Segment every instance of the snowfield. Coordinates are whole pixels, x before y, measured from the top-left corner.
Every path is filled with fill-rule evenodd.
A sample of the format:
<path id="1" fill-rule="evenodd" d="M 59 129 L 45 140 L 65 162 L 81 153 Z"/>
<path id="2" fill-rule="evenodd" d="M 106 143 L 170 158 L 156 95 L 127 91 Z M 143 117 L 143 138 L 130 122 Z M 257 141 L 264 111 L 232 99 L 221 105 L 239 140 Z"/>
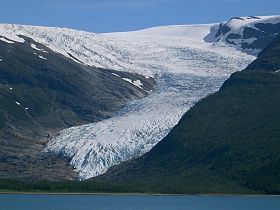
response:
<path id="1" fill-rule="evenodd" d="M 97 34 L 66 29 L 13 25 L 0 25 L 0 35 L 11 34 L 10 39 L 16 41 L 22 41 L 20 37 L 12 39 L 16 34 L 27 36 L 70 58 L 69 54 L 88 65 L 99 67 L 132 72 L 155 78 L 157 82 L 154 90 L 144 99 L 133 101 L 128 104 L 111 118 L 103 121 L 62 130 L 59 134 L 48 143 L 44 151 L 68 157 L 78 174 L 77 179 L 81 180 L 90 178 L 106 172 L 108 168 L 121 162 L 140 156 L 148 151 L 163 138 L 167 135 L 170 130 L 176 125 L 184 113 L 200 99 L 218 90 L 231 73 L 244 69 L 256 57 L 244 53 L 221 42 L 214 44 L 203 40 L 212 31 L 217 28 L 215 23 L 206 25 L 189 25 L 157 27 L 138 31 L 103 34 Z M 135 81 L 135 85 L 141 87 L 141 83 Z M 238 28 L 235 22 L 235 29 Z"/>

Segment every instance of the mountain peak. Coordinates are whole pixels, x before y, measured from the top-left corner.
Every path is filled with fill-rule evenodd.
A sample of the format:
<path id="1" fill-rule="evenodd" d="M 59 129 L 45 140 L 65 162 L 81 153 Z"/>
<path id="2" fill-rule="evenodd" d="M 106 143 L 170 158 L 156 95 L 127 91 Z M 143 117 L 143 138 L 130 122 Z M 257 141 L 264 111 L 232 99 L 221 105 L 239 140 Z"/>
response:
<path id="1" fill-rule="evenodd" d="M 211 32 L 205 39 L 206 41 L 211 42 L 218 44 L 226 44 L 234 47 L 238 50 L 247 52 L 249 54 L 256 55 L 280 33 L 280 16 L 248 16 L 244 17 L 234 17 L 227 21 L 218 25 L 212 26 Z"/>

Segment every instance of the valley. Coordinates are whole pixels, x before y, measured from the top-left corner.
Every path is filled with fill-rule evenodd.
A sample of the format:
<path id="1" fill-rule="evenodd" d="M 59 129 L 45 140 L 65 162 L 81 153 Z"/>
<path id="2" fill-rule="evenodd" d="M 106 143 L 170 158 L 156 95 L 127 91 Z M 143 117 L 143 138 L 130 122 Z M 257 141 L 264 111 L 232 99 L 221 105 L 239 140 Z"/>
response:
<path id="1" fill-rule="evenodd" d="M 131 32 L 125 32 L 98 34 L 63 28 L 54 28 L 18 25 L 0 25 L 0 32 L 1 40 L 7 45 L 26 45 L 27 39 L 31 39 L 28 49 L 30 53 L 30 48 L 38 53 L 42 49 L 50 52 L 55 58 L 75 66 L 80 71 L 84 68 L 88 74 L 98 73 L 98 82 L 92 82 L 89 86 L 79 90 L 78 94 L 80 97 L 84 93 L 90 93 L 87 98 L 93 106 L 81 99 L 72 109 L 81 113 L 80 118 L 75 124 L 66 112 L 61 125 L 54 133 L 45 140 L 39 151 L 40 155 L 63 159 L 64 164 L 71 170 L 71 176 L 62 175 L 69 179 L 85 180 L 103 174 L 112 166 L 138 157 L 148 152 L 168 134 L 186 112 L 197 102 L 203 98 L 219 90 L 223 83 L 232 73 L 243 70 L 254 60 L 263 47 L 277 35 L 280 19 L 277 15 L 269 17 L 250 17 L 234 18 L 221 24 L 163 26 Z M 49 62 L 47 53 L 39 56 L 40 62 Z M 260 30 L 264 40 L 258 45 L 253 43 L 259 40 Z M 102 115 L 98 115 L 98 110 L 93 107 L 97 105 L 103 110 Z M 76 110 L 78 104 L 83 104 L 86 110 Z M 94 101 L 92 96 L 97 92 L 89 90 L 99 90 Z M 1 55 L 1 62 L 5 63 L 5 57 Z M 69 108 L 70 101 L 67 101 L 65 109 Z M 256 28 L 254 24 L 261 24 L 261 28 Z M 93 113 L 84 112 L 94 108 Z M 253 32 L 247 29 L 254 27 Z M 233 41 L 227 37 L 235 37 Z M 111 104 L 116 104 L 112 110 Z M 67 75 L 67 70 L 62 73 Z M 119 93 L 113 91 L 117 89 Z"/>

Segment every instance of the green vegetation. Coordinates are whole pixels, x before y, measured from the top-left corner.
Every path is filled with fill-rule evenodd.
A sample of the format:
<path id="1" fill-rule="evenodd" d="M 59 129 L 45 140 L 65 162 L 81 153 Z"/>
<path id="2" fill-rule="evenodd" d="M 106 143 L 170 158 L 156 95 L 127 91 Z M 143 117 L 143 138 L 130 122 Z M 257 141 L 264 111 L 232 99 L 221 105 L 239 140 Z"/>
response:
<path id="1" fill-rule="evenodd" d="M 187 112 L 169 135 L 144 156 L 112 168 L 97 180 L 123 182 L 130 181 L 141 182 L 143 186 L 152 189 L 152 184 L 159 184 L 158 188 L 167 189 L 171 192 L 202 193 L 214 192 L 235 193 L 254 192 L 276 194 L 280 194 L 280 128 L 280 71 L 280 38 L 276 38 L 245 71 L 235 73 L 226 81 L 218 92 L 203 99 Z"/>
<path id="2" fill-rule="evenodd" d="M 90 193 L 88 192 L 95 193 L 145 193 L 149 191 L 141 186 L 134 183 L 126 183 L 125 185 L 122 183 L 106 182 L 78 181 L 54 181 L 42 180 L 33 182 L 29 182 L 24 180 L 16 179 L 0 179 L 0 192 L 62 192 Z M 150 191 L 151 193 L 155 191 Z"/>
<path id="3" fill-rule="evenodd" d="M 108 181 L 104 182 L 96 181 L 56 181 L 40 180 L 42 181 L 29 182 L 24 180 L 10 179 L 0 179 L 0 192 L 27 192 L 34 193 L 32 192 L 45 193 L 135 193 L 158 194 L 188 194 L 200 193 L 217 194 L 228 193 L 215 186 L 212 191 L 203 191 L 202 185 L 200 190 L 195 191 L 189 188 L 181 187 L 175 183 L 175 186 L 167 180 L 159 179 L 158 182 L 145 182 L 138 181 L 116 182 L 112 182 Z M 238 190 L 230 192 L 233 194 L 244 194 L 253 193 L 257 194 L 260 192 L 254 191 L 256 192 L 245 190 Z M 165 181 L 165 185 L 161 185 L 162 181 Z"/>

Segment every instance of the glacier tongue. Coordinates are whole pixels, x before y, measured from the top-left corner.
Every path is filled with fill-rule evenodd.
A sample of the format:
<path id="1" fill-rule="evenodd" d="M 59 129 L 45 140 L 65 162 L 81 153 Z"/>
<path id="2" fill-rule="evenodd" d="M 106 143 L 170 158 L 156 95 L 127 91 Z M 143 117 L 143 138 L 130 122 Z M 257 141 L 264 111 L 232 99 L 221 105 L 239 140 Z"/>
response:
<path id="1" fill-rule="evenodd" d="M 244 69 L 254 58 L 229 47 L 212 45 L 203 41 L 203 37 L 210 31 L 209 26 L 193 27 L 189 26 L 178 30 L 197 30 L 193 38 L 189 36 L 184 37 L 173 35 L 166 35 L 163 28 L 156 28 L 156 35 L 152 36 L 153 30 L 148 30 L 148 34 L 142 31 L 139 33 L 135 32 L 107 34 L 111 41 L 106 43 L 121 54 L 123 59 L 127 59 L 127 63 L 131 63 L 131 68 L 142 73 L 146 71 L 156 76 L 157 83 L 155 88 L 146 98 L 129 103 L 112 118 L 99 122 L 63 130 L 60 134 L 48 143 L 44 151 L 69 157 L 78 174 L 77 178 L 81 180 L 90 178 L 106 172 L 108 168 L 121 162 L 140 156 L 148 151 L 163 138 L 167 135 L 170 130 L 176 125 L 183 114 L 200 99 L 216 91 L 232 72 Z M 198 39 L 199 29 L 202 33 Z"/>
<path id="2" fill-rule="evenodd" d="M 171 128 L 175 125 L 186 110 L 194 104 L 194 102 L 216 90 L 226 78 L 222 77 L 209 77 L 197 76 L 186 74 L 164 74 L 158 80 L 158 84 L 154 92 L 144 99 L 132 102 L 124 108 L 112 118 L 100 122 L 68 129 L 62 131 L 59 136 L 52 140 L 47 146 L 46 151 L 52 152 L 66 156 L 71 158 L 71 164 L 74 165 L 79 175 L 78 179 L 86 179 L 104 173 L 111 166 L 121 162 L 141 155 L 150 150 L 160 140 L 167 135 Z"/>

